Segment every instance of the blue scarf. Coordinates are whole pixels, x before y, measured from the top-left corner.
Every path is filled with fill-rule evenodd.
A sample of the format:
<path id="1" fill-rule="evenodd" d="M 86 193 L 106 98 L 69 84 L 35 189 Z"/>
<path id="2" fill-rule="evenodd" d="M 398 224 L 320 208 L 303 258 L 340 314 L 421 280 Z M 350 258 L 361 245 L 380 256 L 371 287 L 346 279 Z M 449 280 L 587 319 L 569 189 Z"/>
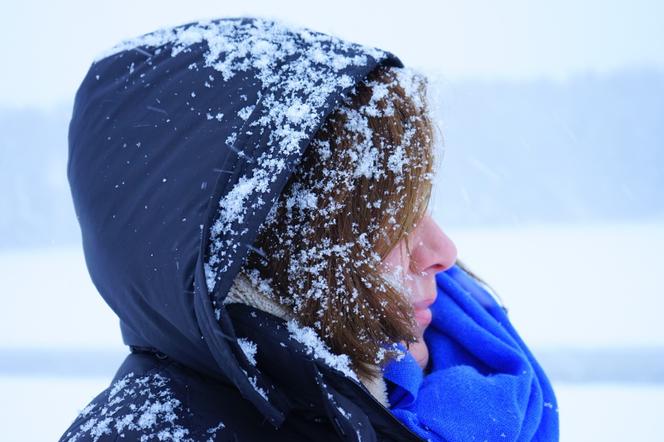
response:
<path id="1" fill-rule="evenodd" d="M 559 437 L 558 407 L 552 387 L 544 372 L 512 326 L 504 311 L 481 285 L 467 273 L 456 265 L 446 271 L 436 274 L 438 296 L 431 308 L 433 319 L 424 336 L 430 355 L 428 375 L 424 373 L 409 352 L 399 361 L 394 361 L 385 367 L 384 376 L 388 384 L 388 394 L 393 414 L 414 432 L 425 439 L 435 441 L 557 441 Z"/>

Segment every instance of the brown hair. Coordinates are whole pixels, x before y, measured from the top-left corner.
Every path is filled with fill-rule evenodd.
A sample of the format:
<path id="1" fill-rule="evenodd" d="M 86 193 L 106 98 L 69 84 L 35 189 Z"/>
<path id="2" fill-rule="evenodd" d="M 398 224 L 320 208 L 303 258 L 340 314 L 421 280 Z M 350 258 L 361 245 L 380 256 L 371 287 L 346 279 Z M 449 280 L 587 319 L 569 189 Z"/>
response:
<path id="1" fill-rule="evenodd" d="M 363 377 L 376 377 L 375 365 L 384 363 L 396 354 L 387 346 L 400 341 L 412 342 L 416 340 L 412 308 L 404 295 L 383 278 L 379 264 L 424 215 L 430 198 L 433 163 L 433 129 L 426 104 L 426 82 L 424 78 L 396 68 L 379 67 L 355 87 L 342 103 L 331 113 L 318 131 L 260 231 L 245 266 L 245 271 L 257 270 L 262 278 L 268 280 L 277 301 L 290 311 L 301 325 L 313 327 L 334 353 L 348 355 L 355 371 Z"/>

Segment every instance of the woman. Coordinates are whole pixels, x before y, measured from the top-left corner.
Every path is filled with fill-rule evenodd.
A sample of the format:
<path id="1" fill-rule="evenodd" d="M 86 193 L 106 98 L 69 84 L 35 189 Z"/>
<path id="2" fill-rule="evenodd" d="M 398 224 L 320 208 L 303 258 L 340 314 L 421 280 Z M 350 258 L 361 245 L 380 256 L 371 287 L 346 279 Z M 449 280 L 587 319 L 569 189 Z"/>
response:
<path id="1" fill-rule="evenodd" d="M 109 386 L 86 406 L 60 440 L 417 440 L 446 437 L 445 432 L 429 435 L 437 419 L 412 420 L 433 390 L 423 381 L 420 396 L 404 403 L 401 390 L 412 385 L 409 360 L 429 379 L 437 375 L 437 365 L 428 363 L 430 349 L 424 331 L 430 319 L 429 305 L 441 290 L 440 276 L 457 269 L 455 247 L 426 212 L 433 170 L 433 131 L 426 104 L 423 78 L 412 74 L 390 53 L 267 20 L 242 18 L 198 22 L 157 31 L 120 44 L 95 60 L 78 91 L 70 127 L 68 173 L 89 271 L 98 290 L 120 319 L 123 341 L 132 349 Z M 524 391 L 533 391 L 540 379 L 529 379 Z M 471 427 L 459 440 L 472 436 Z"/>

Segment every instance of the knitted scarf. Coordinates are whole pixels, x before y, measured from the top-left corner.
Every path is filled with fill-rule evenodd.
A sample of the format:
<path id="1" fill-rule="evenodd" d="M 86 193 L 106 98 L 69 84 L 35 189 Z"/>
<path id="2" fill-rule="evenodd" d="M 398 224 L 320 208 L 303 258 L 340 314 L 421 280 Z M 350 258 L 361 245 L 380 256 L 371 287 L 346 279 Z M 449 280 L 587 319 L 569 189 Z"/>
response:
<path id="1" fill-rule="evenodd" d="M 425 373 L 409 353 L 398 361 L 393 361 L 384 368 L 384 375 L 388 385 L 389 400 L 393 414 L 412 430 L 425 439 L 435 441 L 557 441 L 559 437 L 558 407 L 553 389 L 544 372 L 510 323 L 505 311 L 477 281 L 456 265 L 446 271 L 436 274 L 438 296 L 431 308 L 433 320 L 423 336 L 430 353 L 429 364 Z"/>

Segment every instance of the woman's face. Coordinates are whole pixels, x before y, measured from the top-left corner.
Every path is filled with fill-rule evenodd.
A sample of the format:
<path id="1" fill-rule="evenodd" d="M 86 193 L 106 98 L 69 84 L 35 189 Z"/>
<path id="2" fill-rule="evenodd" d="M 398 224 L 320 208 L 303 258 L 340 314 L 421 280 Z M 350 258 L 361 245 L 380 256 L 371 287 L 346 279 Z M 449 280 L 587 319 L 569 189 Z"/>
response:
<path id="1" fill-rule="evenodd" d="M 414 311 L 415 319 L 418 325 L 418 342 L 410 345 L 409 350 L 423 370 L 428 362 L 429 354 L 422 335 L 432 319 L 429 307 L 436 299 L 437 294 L 435 274 L 453 266 L 457 257 L 456 245 L 445 234 L 428 213 L 407 237 L 410 254 L 406 247 L 406 240 L 401 240 L 383 261 L 385 271 L 400 283 L 408 296 Z"/>

